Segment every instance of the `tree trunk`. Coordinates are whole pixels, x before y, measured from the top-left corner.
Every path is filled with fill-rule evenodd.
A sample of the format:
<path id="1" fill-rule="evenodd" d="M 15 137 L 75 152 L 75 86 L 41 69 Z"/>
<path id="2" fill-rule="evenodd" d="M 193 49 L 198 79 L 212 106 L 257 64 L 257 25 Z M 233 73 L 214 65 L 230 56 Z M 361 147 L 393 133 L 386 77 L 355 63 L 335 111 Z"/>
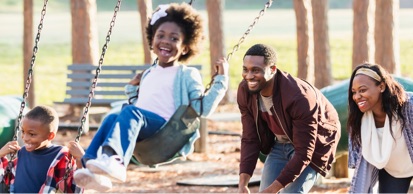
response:
<path id="1" fill-rule="evenodd" d="M 23 13 L 24 19 L 23 46 L 23 88 L 24 90 L 26 84 L 26 80 L 28 76 L 28 71 L 31 65 L 31 61 L 33 53 L 33 0 L 25 0 L 23 5 L 24 9 Z M 34 75 L 33 75 L 31 84 L 30 89 L 28 93 L 27 102 L 29 107 L 32 108 L 36 106 L 35 95 L 35 88 Z"/>
<path id="2" fill-rule="evenodd" d="M 71 0 L 72 33 L 72 64 L 97 64 L 99 57 L 98 50 L 98 35 L 96 21 L 96 0 Z"/>
<path id="3" fill-rule="evenodd" d="M 220 58 L 225 57 L 225 50 L 224 41 L 225 43 L 223 28 L 223 15 L 222 13 L 224 8 L 224 4 L 225 0 L 206 0 L 206 5 L 208 16 L 209 41 L 210 49 L 210 53 L 211 75 L 214 75 L 216 71 L 215 62 Z M 220 104 L 225 104 L 231 101 L 231 93 L 229 88 L 227 92 Z"/>
<path id="4" fill-rule="evenodd" d="M 311 4 L 310 0 L 294 0 L 294 8 L 296 16 L 297 26 L 297 46 L 298 64 L 298 68 L 297 77 L 308 81 L 309 83 L 314 84 L 314 50 L 313 21 L 311 12 L 312 12 Z"/>
<path id="5" fill-rule="evenodd" d="M 72 64 L 88 64 L 97 65 L 99 61 L 98 36 L 96 20 L 96 15 L 97 9 L 96 4 L 96 0 L 71 0 L 72 33 Z M 71 106 L 70 109 L 72 111 L 72 115 L 79 116 L 84 115 L 78 111 L 81 111 L 80 107 Z M 86 119 L 83 132 L 86 133 L 89 131 L 89 115 L 86 115 Z M 87 87 L 88 90 L 90 87 Z"/>
<path id="6" fill-rule="evenodd" d="M 376 0 L 375 23 L 375 31 L 374 35 L 375 43 L 375 62 L 381 65 L 388 71 L 391 73 L 398 75 L 400 74 L 399 44 L 398 35 L 398 18 L 399 0 Z"/>
<path id="7" fill-rule="evenodd" d="M 315 85 L 318 89 L 329 85 L 333 82 L 331 69 L 330 48 L 329 44 L 328 25 L 328 0 L 312 0 L 312 13 L 313 17 L 314 39 L 314 55 L 315 73 L 316 71 L 315 78 Z"/>
<path id="8" fill-rule="evenodd" d="M 362 0 L 364 1 L 357 0 L 353 0 L 353 42 L 352 65 L 352 70 L 360 64 L 366 61 L 369 62 L 374 62 L 374 20 L 375 0 Z"/>
<path id="9" fill-rule="evenodd" d="M 140 13 L 141 27 L 142 41 L 144 53 L 144 64 L 152 64 L 153 58 L 152 59 L 152 54 L 147 40 L 146 27 L 148 23 L 148 18 L 151 17 L 152 9 L 152 0 L 137 0 L 139 12 Z"/>

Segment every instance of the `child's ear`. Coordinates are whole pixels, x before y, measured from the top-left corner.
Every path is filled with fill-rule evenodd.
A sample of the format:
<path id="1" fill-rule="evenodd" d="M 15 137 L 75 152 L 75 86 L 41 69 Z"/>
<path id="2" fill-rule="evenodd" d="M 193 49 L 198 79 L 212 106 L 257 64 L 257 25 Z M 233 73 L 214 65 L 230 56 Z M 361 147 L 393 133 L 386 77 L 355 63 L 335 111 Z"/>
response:
<path id="1" fill-rule="evenodd" d="M 48 140 L 53 140 L 55 138 L 56 134 L 55 132 L 50 132 L 48 136 Z"/>
<path id="2" fill-rule="evenodd" d="M 186 55 L 189 51 L 189 48 L 186 46 L 184 46 L 182 53 L 182 55 Z"/>

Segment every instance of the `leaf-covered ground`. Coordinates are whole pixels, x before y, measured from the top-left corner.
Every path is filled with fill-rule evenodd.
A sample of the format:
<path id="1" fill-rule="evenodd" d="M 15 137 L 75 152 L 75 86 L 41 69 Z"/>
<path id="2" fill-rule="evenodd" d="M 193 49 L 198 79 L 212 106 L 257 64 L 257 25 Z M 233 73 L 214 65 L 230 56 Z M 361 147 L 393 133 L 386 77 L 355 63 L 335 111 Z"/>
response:
<path id="1" fill-rule="evenodd" d="M 228 122 L 218 122 L 208 121 L 208 130 L 221 133 L 219 134 L 209 134 L 208 137 L 207 153 L 195 153 L 191 155 L 184 161 L 179 160 L 171 164 L 161 166 L 157 168 L 151 168 L 141 165 L 129 164 L 127 174 L 127 181 L 124 183 L 114 183 L 113 189 L 107 192 L 132 193 L 237 193 L 237 186 L 191 186 L 179 185 L 176 183 L 193 179 L 198 179 L 203 177 L 212 180 L 222 178 L 222 176 L 234 175 L 238 176 L 240 141 L 240 137 L 235 134 L 240 134 L 241 127 L 240 123 L 236 121 Z M 321 183 L 311 189 L 311 193 L 346 193 L 348 190 L 348 179 L 323 179 Z M 61 129 L 55 141 L 56 143 L 61 144 L 74 139 L 77 131 Z M 91 130 L 87 135 L 82 136 L 80 142 L 82 146 L 86 148 L 93 137 L 95 131 Z M 255 174 L 260 175 L 263 164 L 258 161 Z M 250 186 L 251 192 L 258 192 L 258 186 Z M 92 190 L 87 190 L 88 193 L 97 192 Z"/>

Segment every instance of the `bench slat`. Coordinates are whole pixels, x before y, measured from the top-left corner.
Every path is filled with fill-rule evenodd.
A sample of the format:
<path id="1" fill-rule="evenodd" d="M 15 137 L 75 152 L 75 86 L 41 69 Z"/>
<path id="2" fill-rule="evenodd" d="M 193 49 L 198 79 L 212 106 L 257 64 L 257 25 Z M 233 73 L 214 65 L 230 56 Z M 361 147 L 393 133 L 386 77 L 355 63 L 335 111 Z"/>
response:
<path id="1" fill-rule="evenodd" d="M 116 98 L 118 99 L 92 99 L 92 106 L 95 105 L 105 105 L 109 104 L 113 102 L 126 100 L 126 98 L 122 99 L 120 98 Z M 66 103 L 73 104 L 86 104 L 88 98 L 67 98 L 62 102 L 55 102 L 57 103 L 68 104 Z"/>
<path id="2" fill-rule="evenodd" d="M 124 90 L 112 91 L 96 91 L 95 89 L 94 94 L 97 95 L 103 95 L 107 96 L 112 95 L 122 96 L 126 97 L 125 94 Z M 90 92 L 89 90 L 79 89 L 75 89 L 73 90 L 67 90 L 66 93 L 67 95 L 78 96 L 88 96 Z"/>
<path id="3" fill-rule="evenodd" d="M 102 65 L 102 71 L 107 70 L 113 70 L 120 71 L 124 70 L 125 71 L 130 70 L 128 71 L 137 70 L 141 71 L 145 70 L 151 66 L 143 65 Z M 87 70 L 89 71 L 96 70 L 98 66 L 90 65 L 78 64 L 74 64 L 76 65 L 70 65 L 68 66 L 68 70 L 75 71 Z"/>
<path id="4" fill-rule="evenodd" d="M 98 80 L 101 79 L 131 79 L 137 74 L 100 74 Z M 68 74 L 67 78 L 72 79 L 92 79 L 96 76 L 93 74 L 81 73 L 78 73 L 74 74 Z"/>
<path id="5" fill-rule="evenodd" d="M 97 87 L 115 87 L 124 88 L 124 86 L 128 83 L 124 82 L 101 82 L 103 83 L 98 82 L 97 85 Z M 69 87 L 85 87 L 89 88 L 91 86 L 91 82 L 89 81 L 71 81 L 73 82 L 68 82 L 66 85 Z"/>

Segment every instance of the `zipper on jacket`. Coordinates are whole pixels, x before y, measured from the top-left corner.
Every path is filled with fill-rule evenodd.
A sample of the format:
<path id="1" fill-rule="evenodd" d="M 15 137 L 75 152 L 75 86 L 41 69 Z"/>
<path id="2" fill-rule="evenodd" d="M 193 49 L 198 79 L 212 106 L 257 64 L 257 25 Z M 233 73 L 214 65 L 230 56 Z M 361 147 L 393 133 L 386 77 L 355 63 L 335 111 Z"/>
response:
<path id="1" fill-rule="evenodd" d="M 287 134 L 284 128 L 283 127 L 283 126 L 277 113 L 274 107 L 274 104 L 272 107 L 277 118 L 278 122 L 279 122 L 282 129 L 288 138 L 289 140 L 292 144 L 294 148 L 295 148 L 295 147 L 289 136 Z M 322 171 L 325 171 L 324 168 L 322 168 L 317 165 L 310 159 L 310 163 L 311 163 Z"/>
<path id="2" fill-rule="evenodd" d="M 283 131 L 286 135 L 291 143 L 293 143 L 293 142 L 290 138 L 286 132 L 286 131 L 283 126 L 279 117 L 274 107 L 274 105 L 272 106 L 275 116 L 276 114 L 276 117 Z M 293 146 L 294 148 L 294 144 L 292 144 Z"/>

